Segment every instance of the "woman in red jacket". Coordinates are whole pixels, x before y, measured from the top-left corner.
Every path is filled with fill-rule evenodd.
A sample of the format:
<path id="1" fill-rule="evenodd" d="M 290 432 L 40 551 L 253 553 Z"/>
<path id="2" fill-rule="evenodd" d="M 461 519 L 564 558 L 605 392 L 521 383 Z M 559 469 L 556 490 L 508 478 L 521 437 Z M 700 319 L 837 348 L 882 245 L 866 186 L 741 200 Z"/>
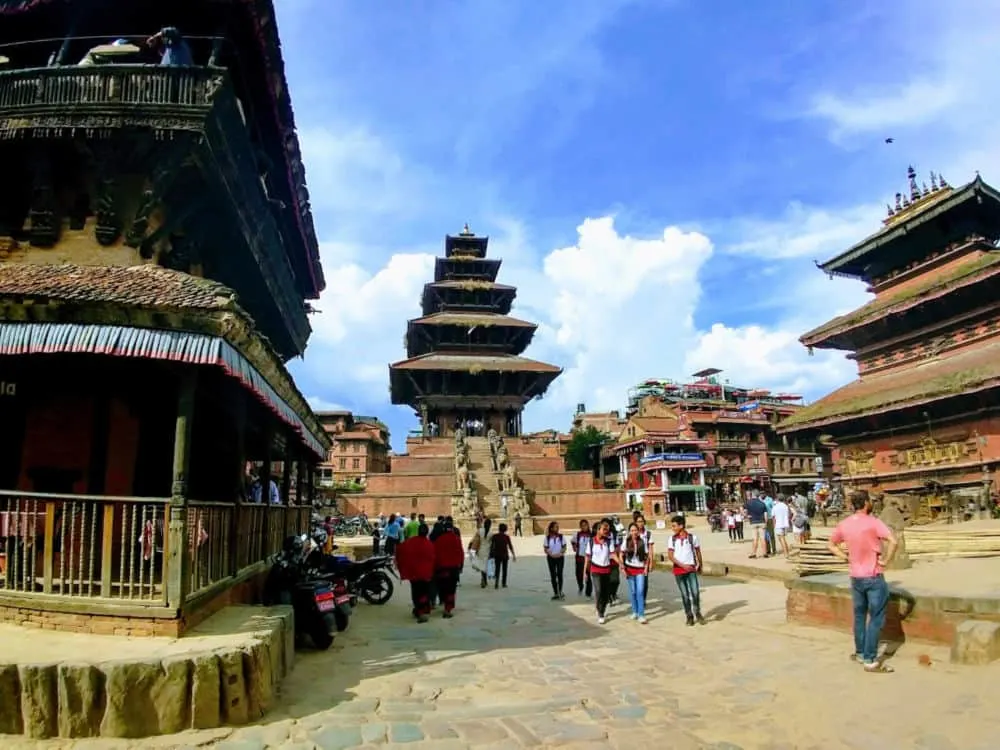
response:
<path id="1" fill-rule="evenodd" d="M 465 554 L 461 539 L 452 523 L 446 520 L 443 526 L 443 531 L 433 542 L 435 557 L 435 577 L 438 593 L 444 605 L 443 618 L 449 618 L 453 617 L 457 587 L 460 575 L 464 566 Z"/>
<path id="2" fill-rule="evenodd" d="M 430 595 L 435 566 L 435 545 L 428 539 L 429 530 L 426 524 L 421 524 L 418 529 L 418 534 L 403 542 L 398 548 L 397 563 L 401 579 L 410 581 L 413 604 L 413 614 L 421 624 L 427 622 L 431 609 Z"/>

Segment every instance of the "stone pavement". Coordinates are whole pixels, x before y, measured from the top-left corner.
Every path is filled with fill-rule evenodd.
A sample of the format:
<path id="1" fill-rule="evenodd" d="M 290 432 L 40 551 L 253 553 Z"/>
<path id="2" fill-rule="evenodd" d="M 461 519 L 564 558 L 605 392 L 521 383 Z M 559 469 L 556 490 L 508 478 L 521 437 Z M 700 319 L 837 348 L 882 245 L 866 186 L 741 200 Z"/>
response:
<path id="1" fill-rule="evenodd" d="M 779 584 L 706 581 L 703 590 L 707 626 L 685 627 L 670 575 L 661 573 L 653 578 L 650 624 L 643 626 L 628 619 L 626 607 L 619 605 L 605 627 L 596 625 L 590 604 L 578 597 L 572 582 L 565 602 L 551 602 L 538 537 L 517 542 L 525 557 L 512 564 L 510 589 L 482 591 L 471 575 L 460 588 L 457 618 L 418 625 L 409 619 L 405 588 L 383 609 L 360 605 L 350 631 L 327 653 L 301 653 L 276 707 L 259 726 L 196 732 L 132 742 L 103 740 L 30 743 L 0 737 L 2 748 L 83 749 L 216 747 L 220 750 L 405 747 L 444 750 L 463 748 L 575 747 L 616 748 L 659 747 L 725 750 L 826 750 L 853 749 L 984 750 L 995 747 L 1000 724 L 992 696 L 1000 679 L 1000 665 L 977 668 L 951 666 L 944 650 L 906 643 L 894 658 L 895 675 L 867 675 L 847 658 L 853 648 L 842 634 L 788 625 L 784 620 L 785 588 Z"/>

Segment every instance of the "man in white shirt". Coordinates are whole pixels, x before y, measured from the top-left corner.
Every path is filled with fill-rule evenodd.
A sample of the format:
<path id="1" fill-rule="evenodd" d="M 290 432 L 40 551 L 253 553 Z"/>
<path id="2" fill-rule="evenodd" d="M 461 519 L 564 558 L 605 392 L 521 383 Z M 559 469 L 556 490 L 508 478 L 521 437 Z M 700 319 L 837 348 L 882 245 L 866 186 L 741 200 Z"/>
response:
<path id="1" fill-rule="evenodd" d="M 791 510 L 783 495 L 778 495 L 777 499 L 773 504 L 771 513 L 774 525 L 774 532 L 776 540 L 779 544 L 786 558 L 789 557 L 788 535 L 791 525 Z"/>

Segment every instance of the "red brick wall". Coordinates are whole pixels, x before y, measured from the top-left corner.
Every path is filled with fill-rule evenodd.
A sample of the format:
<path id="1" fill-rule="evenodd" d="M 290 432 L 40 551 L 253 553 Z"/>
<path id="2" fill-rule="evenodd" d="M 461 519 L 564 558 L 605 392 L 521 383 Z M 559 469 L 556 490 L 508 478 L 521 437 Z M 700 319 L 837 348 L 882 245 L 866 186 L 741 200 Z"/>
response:
<path id="1" fill-rule="evenodd" d="M 374 474 L 367 477 L 366 492 L 373 495 L 403 495 L 410 493 L 416 495 L 430 493 L 442 493 L 454 491 L 456 484 L 456 480 L 453 472 L 433 474 L 414 475 L 410 474 L 398 474 L 394 472 L 387 474 Z"/>
<path id="2" fill-rule="evenodd" d="M 28 410 L 18 488 L 29 492 L 35 488 L 30 474 L 32 469 L 42 467 L 77 471 L 81 474 L 71 490 L 75 493 L 86 494 L 91 445 L 91 431 L 93 407 L 93 399 L 80 397 L 71 391 L 61 394 L 52 394 L 44 404 L 35 405 Z"/>
<path id="3" fill-rule="evenodd" d="M 540 455 L 514 457 L 513 462 L 519 473 L 535 471 L 552 472 L 562 472 L 565 467 L 562 457 L 548 456 L 541 456 Z"/>
<path id="4" fill-rule="evenodd" d="M 109 442 L 104 494 L 112 496 L 129 496 L 133 494 L 133 482 L 139 438 L 139 421 L 133 417 L 125 404 L 118 398 L 111 400 L 109 426 Z"/>
<path id="5" fill-rule="evenodd" d="M 520 464 L 515 464 L 518 468 L 524 486 L 534 491 L 538 494 L 553 491 L 580 490 L 588 490 L 593 488 L 593 474 L 589 471 L 575 471 L 571 472 L 561 471 L 553 473 L 532 473 L 520 471 Z"/>
<path id="6" fill-rule="evenodd" d="M 178 637 L 180 633 L 180 620 L 170 619 L 74 614 L 0 605 L 0 622 L 17 625 L 22 627 L 106 635 L 146 637 L 153 636 Z"/>
<path id="7" fill-rule="evenodd" d="M 392 463 L 392 473 L 428 474 L 439 473 L 445 473 L 452 474 L 454 470 L 454 456 L 445 457 L 435 456 L 418 456 L 404 455 L 394 457 Z"/>
<path id="8" fill-rule="evenodd" d="M 590 517 L 612 512 L 621 513 L 625 507 L 624 493 L 618 490 L 589 490 L 569 492 L 545 493 L 541 492 L 535 493 L 532 511 L 532 515 L 564 515 Z"/>
<path id="9" fill-rule="evenodd" d="M 952 643 L 957 625 L 973 615 L 972 606 L 949 598 L 918 597 L 912 606 L 894 596 L 890 602 L 882 638 L 892 641 L 900 641 L 902 637 L 945 644 Z M 786 612 L 788 621 L 806 625 L 835 628 L 850 634 L 853 627 L 853 613 L 851 597 L 847 589 L 829 587 L 828 591 L 818 591 L 790 588 L 786 602 Z M 994 604 L 994 612 L 983 611 L 978 607 L 975 612 L 975 619 L 1000 620 L 1000 609 Z"/>
<path id="10" fill-rule="evenodd" d="M 435 518 L 439 515 L 451 515 L 451 494 L 398 495 L 380 496 L 366 493 L 339 496 L 341 507 L 345 515 L 355 515 L 364 510 L 371 518 L 383 514 L 387 517 L 395 512 L 408 514 L 412 512 L 423 513 L 427 516 Z M 412 502 L 416 497 L 416 505 Z"/>

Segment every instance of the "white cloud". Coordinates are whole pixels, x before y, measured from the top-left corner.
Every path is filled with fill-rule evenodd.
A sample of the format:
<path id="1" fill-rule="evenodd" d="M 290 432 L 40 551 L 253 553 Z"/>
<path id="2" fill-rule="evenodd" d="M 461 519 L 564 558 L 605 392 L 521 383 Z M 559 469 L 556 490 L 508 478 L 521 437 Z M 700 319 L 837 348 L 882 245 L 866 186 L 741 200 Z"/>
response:
<path id="1" fill-rule="evenodd" d="M 347 410 L 347 407 L 341 404 L 329 401 L 319 397 L 313 396 L 307 396 L 306 400 L 312 409 L 316 411 L 342 411 Z"/>
<path id="2" fill-rule="evenodd" d="M 805 206 L 797 202 L 789 205 L 784 215 L 777 219 L 770 220 L 750 218 L 735 220 L 726 229 L 726 234 L 740 239 L 723 247 L 724 251 L 740 254 L 748 254 L 767 259 L 790 259 L 795 258 L 823 260 L 845 249 L 877 229 L 884 209 L 877 205 L 863 205 L 834 210 Z"/>

